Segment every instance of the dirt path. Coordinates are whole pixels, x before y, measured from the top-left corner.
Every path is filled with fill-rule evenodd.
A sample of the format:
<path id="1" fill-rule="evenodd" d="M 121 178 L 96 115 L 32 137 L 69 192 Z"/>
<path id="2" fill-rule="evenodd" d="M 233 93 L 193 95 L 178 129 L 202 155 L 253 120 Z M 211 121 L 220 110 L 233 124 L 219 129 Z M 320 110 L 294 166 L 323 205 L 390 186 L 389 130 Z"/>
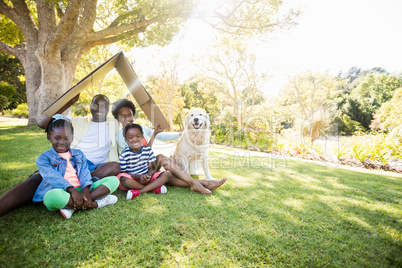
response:
<path id="1" fill-rule="evenodd" d="M 22 118 L 14 118 L 10 117 L 0 116 L 0 126 L 25 125 L 29 124 L 28 123 L 28 119 Z"/>

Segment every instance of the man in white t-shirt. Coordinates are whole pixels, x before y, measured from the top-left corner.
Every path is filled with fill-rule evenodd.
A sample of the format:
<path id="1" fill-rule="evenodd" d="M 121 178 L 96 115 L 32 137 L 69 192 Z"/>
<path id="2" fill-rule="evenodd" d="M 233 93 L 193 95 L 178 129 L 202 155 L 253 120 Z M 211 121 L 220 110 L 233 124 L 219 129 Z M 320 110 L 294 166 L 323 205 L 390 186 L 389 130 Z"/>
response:
<path id="1" fill-rule="evenodd" d="M 111 117 L 107 117 L 109 109 L 109 99 L 104 95 L 100 94 L 93 97 L 90 107 L 92 117 L 74 117 L 71 119 L 74 129 L 74 138 L 71 147 L 82 150 L 88 161 L 90 171 L 93 176 L 100 178 L 104 176 L 116 175 L 115 173 L 120 171 L 119 167 L 116 166 L 118 160 L 118 156 L 116 142 L 114 137 L 119 129 L 119 124 Z"/>

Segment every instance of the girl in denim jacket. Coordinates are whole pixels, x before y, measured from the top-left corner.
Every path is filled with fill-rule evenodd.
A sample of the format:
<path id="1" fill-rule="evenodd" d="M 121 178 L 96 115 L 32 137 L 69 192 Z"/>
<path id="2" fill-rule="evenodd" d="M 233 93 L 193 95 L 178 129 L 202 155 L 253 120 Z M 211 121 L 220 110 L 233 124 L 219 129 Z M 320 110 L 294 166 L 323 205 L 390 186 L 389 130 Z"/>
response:
<path id="1" fill-rule="evenodd" d="M 99 208 L 117 203 L 117 197 L 109 194 L 116 190 L 119 185 L 119 180 L 114 176 L 106 177 L 93 183 L 88 166 L 87 161 L 81 150 L 75 149 L 71 149 L 70 145 L 73 139 L 73 128 L 71 122 L 60 115 L 54 115 L 52 119 L 46 127 L 47 139 L 53 145 L 50 149 L 39 156 L 36 161 L 39 171 L 43 178 L 42 182 L 37 189 L 33 198 L 33 202 L 43 202 L 49 211 L 60 211 L 63 216 L 67 219 L 71 217 L 75 210 L 97 208 Z"/>

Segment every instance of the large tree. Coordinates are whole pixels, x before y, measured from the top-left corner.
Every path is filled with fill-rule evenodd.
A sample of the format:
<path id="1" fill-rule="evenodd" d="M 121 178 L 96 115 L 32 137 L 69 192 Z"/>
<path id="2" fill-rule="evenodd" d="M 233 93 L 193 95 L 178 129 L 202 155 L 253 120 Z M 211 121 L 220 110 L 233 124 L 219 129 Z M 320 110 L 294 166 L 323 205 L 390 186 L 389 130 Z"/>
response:
<path id="1" fill-rule="evenodd" d="M 307 72 L 291 77 L 288 84 L 282 89 L 281 96 L 283 105 L 287 106 L 290 112 L 297 118 L 301 128 L 302 133 L 308 130 L 308 134 L 313 140 L 326 125 L 332 120 L 335 115 L 339 93 L 339 89 L 342 83 L 338 78 L 326 73 L 314 73 L 311 71 L 307 71 Z"/>
<path id="2" fill-rule="evenodd" d="M 154 99 L 156 103 L 158 103 L 159 107 L 166 116 L 170 126 L 173 130 L 174 125 L 173 124 L 174 119 L 181 110 L 184 105 L 184 99 L 182 95 L 180 90 L 181 86 L 182 86 L 178 80 L 178 74 L 180 63 L 180 59 L 178 55 L 173 56 L 169 62 L 161 62 L 162 70 L 159 74 L 150 76 L 147 79 L 146 83 L 146 87 L 150 92 Z"/>
<path id="3" fill-rule="evenodd" d="M 180 25 L 193 13 L 195 0 L 116 0 L 112 1 L 80 0 L 61 1 L 49 0 L 24 1 L 19 0 L 0 0 L 0 19 L 0 50 L 19 59 L 25 69 L 27 94 L 29 110 L 29 124 L 35 123 L 41 116 L 41 112 L 51 103 L 68 89 L 72 84 L 76 67 L 82 55 L 95 46 L 123 42 L 132 47 L 145 46 L 153 44 L 163 45 L 168 43 L 178 30 Z M 201 12 L 192 16 L 204 20 L 220 30 L 237 34 L 248 33 L 261 33 L 273 30 L 284 25 L 290 25 L 297 14 L 291 10 L 287 15 L 281 15 L 279 8 L 283 1 L 258 0 L 254 1 L 240 0 L 228 0 L 223 3 L 213 12 Z"/>
<path id="4" fill-rule="evenodd" d="M 209 50 L 201 68 L 206 80 L 210 82 L 205 86 L 210 86 L 222 95 L 223 105 L 230 106 L 238 123 L 242 121 L 247 122 L 255 106 L 263 101 L 263 94 L 261 90 L 269 77 L 265 74 L 259 72 L 256 64 L 257 60 L 256 56 L 249 52 L 246 47 L 243 39 L 236 39 L 224 37 L 216 42 L 216 44 Z"/>

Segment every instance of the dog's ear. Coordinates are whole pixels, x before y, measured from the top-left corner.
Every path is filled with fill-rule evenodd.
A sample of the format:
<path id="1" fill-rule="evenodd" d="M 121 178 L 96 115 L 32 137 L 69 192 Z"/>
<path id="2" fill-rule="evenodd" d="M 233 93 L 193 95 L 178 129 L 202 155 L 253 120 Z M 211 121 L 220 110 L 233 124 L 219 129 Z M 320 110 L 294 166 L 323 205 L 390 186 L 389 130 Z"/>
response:
<path id="1" fill-rule="evenodd" d="M 207 127 L 208 130 L 210 127 L 210 122 L 209 115 L 206 113 L 205 112 L 206 118 L 207 125 L 206 123 Z"/>
<path id="2" fill-rule="evenodd" d="M 189 123 L 190 122 L 188 122 L 190 117 L 191 111 L 185 116 L 185 129 L 188 129 Z"/>

